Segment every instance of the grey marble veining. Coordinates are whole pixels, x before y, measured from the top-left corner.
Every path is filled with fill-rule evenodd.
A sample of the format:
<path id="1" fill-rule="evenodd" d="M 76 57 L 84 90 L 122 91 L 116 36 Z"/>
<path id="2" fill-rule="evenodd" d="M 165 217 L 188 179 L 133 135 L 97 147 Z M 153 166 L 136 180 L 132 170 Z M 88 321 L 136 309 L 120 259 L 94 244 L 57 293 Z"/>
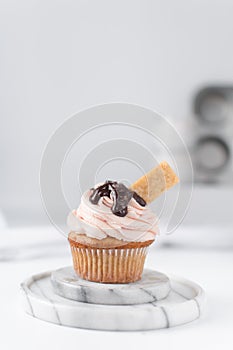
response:
<path id="1" fill-rule="evenodd" d="M 48 272 L 33 276 L 21 284 L 22 300 L 25 311 L 30 315 L 36 318 L 64 326 L 101 330 L 124 331 L 140 331 L 172 327 L 190 322 L 200 317 L 203 311 L 205 297 L 202 288 L 195 283 L 184 279 L 179 279 L 175 277 L 170 277 L 171 290 L 167 297 L 161 300 L 144 304 L 128 305 L 108 305 L 84 303 L 64 298 L 54 293 L 53 287 L 51 281 L 51 272 Z"/>
<path id="2" fill-rule="evenodd" d="M 51 278 L 55 293 L 63 297 L 81 302 L 97 304 L 120 305 L 141 304 L 160 300 L 166 297 L 170 291 L 170 282 L 167 276 L 157 271 L 145 269 L 142 276 L 141 280 L 133 283 L 125 284 L 106 284 L 87 281 L 82 279 L 76 275 L 72 267 L 65 267 L 52 272 Z"/>

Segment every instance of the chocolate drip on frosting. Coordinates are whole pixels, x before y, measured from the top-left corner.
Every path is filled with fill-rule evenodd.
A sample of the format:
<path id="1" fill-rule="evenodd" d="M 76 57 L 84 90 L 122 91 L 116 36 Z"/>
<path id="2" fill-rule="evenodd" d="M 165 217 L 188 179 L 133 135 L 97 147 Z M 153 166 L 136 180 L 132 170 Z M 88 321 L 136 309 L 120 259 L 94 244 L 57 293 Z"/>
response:
<path id="1" fill-rule="evenodd" d="M 113 200 L 113 204 L 111 209 L 113 214 L 122 217 L 126 216 L 128 212 L 128 207 L 127 209 L 128 204 L 133 197 L 136 200 L 138 204 L 144 207 L 146 203 L 142 197 L 141 197 L 135 192 L 126 187 L 124 184 L 113 181 L 106 181 L 104 184 L 94 189 L 89 199 L 91 203 L 97 205 L 101 197 L 107 196 Z"/>

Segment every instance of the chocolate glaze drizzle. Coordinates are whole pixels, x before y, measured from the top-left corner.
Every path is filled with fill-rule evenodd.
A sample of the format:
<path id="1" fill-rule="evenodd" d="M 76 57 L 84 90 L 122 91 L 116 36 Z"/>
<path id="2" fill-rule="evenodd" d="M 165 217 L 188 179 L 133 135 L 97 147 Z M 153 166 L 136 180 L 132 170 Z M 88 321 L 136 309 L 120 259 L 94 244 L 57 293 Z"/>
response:
<path id="1" fill-rule="evenodd" d="M 91 203 L 97 205 L 101 197 L 107 196 L 113 200 L 113 204 L 111 210 L 113 214 L 122 217 L 126 216 L 128 212 L 128 208 L 127 207 L 129 202 L 133 197 L 137 202 L 138 204 L 144 207 L 146 203 L 142 197 L 141 197 L 135 192 L 126 187 L 124 184 L 113 181 L 106 181 L 104 184 L 92 189 L 92 193 L 89 198 Z"/>

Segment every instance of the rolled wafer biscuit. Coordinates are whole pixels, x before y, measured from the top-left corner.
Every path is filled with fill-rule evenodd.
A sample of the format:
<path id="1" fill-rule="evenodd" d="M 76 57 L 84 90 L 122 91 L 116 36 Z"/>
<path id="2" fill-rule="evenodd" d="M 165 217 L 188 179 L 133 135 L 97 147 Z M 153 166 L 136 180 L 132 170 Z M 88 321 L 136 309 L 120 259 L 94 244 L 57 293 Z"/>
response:
<path id="1" fill-rule="evenodd" d="M 145 175 L 140 178 L 134 183 L 129 187 L 144 199 L 148 204 L 154 200 L 159 196 L 166 190 L 172 187 L 180 181 L 177 176 L 167 162 L 164 161 L 156 167 L 151 170 Z"/>

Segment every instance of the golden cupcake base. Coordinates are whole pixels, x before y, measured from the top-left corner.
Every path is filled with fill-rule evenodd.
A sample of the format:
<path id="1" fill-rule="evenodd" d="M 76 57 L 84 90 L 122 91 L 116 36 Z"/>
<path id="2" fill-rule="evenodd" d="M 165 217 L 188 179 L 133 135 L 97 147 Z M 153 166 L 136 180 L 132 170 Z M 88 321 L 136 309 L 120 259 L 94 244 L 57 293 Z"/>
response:
<path id="1" fill-rule="evenodd" d="M 137 281 L 141 279 L 143 269 L 148 248 L 148 247 L 153 241 L 140 242 L 128 243 L 124 245 L 113 248 L 99 248 L 86 246 L 76 241 L 72 241 L 69 237 L 69 241 L 71 248 L 74 269 L 78 276 L 86 280 L 104 283 L 128 283 Z"/>

